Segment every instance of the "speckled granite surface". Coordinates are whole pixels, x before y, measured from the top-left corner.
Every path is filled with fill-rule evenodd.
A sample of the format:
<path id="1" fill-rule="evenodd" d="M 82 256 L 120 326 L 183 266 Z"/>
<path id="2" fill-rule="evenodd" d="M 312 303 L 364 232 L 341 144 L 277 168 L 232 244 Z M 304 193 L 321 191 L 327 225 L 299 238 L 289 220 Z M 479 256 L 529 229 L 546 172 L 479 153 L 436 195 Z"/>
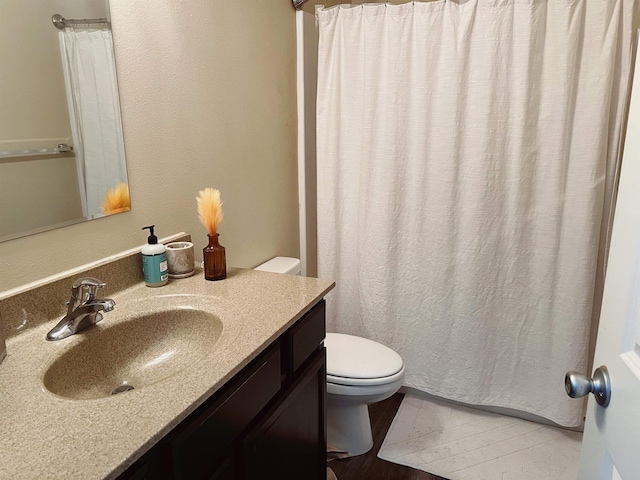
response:
<path id="1" fill-rule="evenodd" d="M 230 268 L 227 279 L 217 282 L 205 281 L 200 270 L 193 277 L 172 281 L 162 288 L 148 288 L 141 281 L 110 295 L 116 302 L 115 310 L 106 314 L 102 322 L 83 333 L 55 342 L 45 341 L 45 335 L 58 321 L 58 314 L 7 339 L 7 357 L 0 367 L 0 478 L 21 479 L 47 478 L 86 479 L 115 478 L 264 349 L 333 287 L 330 281 L 256 271 Z M 66 369 L 55 366 L 56 360 L 78 354 L 85 342 L 98 341 L 103 330 L 118 327 L 123 335 L 141 347 L 139 359 L 134 351 L 120 354 L 130 359 L 123 363 L 149 367 L 149 355 L 155 359 L 156 374 L 139 377 L 142 385 L 131 391 L 113 396 L 100 397 L 100 390 L 81 400 L 74 388 L 67 390 L 60 386 L 60 373 L 55 373 L 53 384 L 49 373 L 48 387 L 65 396 L 55 395 L 45 387 L 44 378 L 50 368 Z M 140 315 L 150 311 L 177 309 L 198 311 L 199 320 L 191 323 L 187 314 L 179 315 L 176 321 L 183 322 L 176 330 L 149 323 L 149 330 L 125 322 L 137 322 Z M 95 355 L 96 368 L 85 368 L 79 379 L 95 376 L 96 383 L 122 380 L 117 364 L 107 375 L 99 362 L 110 363 L 104 351 Z M 202 320 L 215 315 L 222 327 L 203 327 Z M 199 346 L 204 333 L 217 338 L 213 345 Z M 69 294 L 66 290 L 58 301 L 64 304 Z M 145 345 L 153 343 L 156 349 L 149 352 Z"/>
<path id="2" fill-rule="evenodd" d="M 107 283 L 106 287 L 98 291 L 101 297 L 108 297 L 133 286 L 143 281 L 140 248 L 130 250 L 96 262 L 82 266 L 16 289 L 0 293 L 0 324 L 7 338 L 20 334 L 27 330 L 57 317 L 62 318 L 66 312 L 65 302 L 69 300 L 72 285 L 75 280 L 82 277 L 95 277 Z M 191 235 L 182 232 L 160 240 L 163 244 L 174 241 L 191 241 Z"/>

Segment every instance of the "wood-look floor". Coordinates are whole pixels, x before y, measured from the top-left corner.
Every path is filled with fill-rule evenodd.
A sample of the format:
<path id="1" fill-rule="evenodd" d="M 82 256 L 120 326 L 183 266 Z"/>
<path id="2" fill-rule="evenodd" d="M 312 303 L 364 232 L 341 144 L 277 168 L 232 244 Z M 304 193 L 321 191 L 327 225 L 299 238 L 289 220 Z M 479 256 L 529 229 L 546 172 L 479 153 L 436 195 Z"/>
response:
<path id="1" fill-rule="evenodd" d="M 388 430 L 404 396 L 403 394 L 398 393 L 386 400 L 369 406 L 374 442 L 373 448 L 365 454 L 355 457 L 331 461 L 327 464 L 334 472 L 339 480 L 448 480 L 441 477 L 408 467 L 388 462 L 378 458 L 377 454 Z"/>

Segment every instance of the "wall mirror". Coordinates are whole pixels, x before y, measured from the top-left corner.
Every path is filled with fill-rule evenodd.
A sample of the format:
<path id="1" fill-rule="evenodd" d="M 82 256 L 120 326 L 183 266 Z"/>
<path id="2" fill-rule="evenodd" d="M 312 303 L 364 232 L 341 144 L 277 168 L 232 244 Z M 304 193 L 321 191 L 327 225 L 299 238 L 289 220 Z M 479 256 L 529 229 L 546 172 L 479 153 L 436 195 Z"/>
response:
<path id="1" fill-rule="evenodd" d="M 130 206 L 123 137 L 109 11 L 107 0 L 1 0 L 0 17 L 8 20 L 0 31 L 0 179 L 0 242 L 129 210 Z M 55 26 L 52 16 L 60 15 Z"/>

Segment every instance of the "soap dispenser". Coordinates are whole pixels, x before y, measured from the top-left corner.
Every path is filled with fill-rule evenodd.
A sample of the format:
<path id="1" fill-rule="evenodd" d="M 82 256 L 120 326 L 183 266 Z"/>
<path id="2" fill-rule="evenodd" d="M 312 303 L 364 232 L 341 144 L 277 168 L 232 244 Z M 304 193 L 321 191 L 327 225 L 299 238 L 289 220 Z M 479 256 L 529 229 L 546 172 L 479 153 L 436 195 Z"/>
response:
<path id="1" fill-rule="evenodd" d="M 141 248 L 143 268 L 144 280 L 147 286 L 152 287 L 157 287 L 165 285 L 168 281 L 168 265 L 166 257 L 166 247 L 162 244 L 158 244 L 158 240 L 154 233 L 155 224 L 150 226 L 144 227 L 141 230 L 149 229 L 150 233 L 147 244 Z"/>

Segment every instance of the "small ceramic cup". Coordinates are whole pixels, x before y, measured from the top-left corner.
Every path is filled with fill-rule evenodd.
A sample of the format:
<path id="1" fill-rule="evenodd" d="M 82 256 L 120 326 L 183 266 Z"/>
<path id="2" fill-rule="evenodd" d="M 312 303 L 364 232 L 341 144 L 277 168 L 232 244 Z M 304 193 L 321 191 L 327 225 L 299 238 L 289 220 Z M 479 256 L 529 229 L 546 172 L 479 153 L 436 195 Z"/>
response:
<path id="1" fill-rule="evenodd" d="M 169 278 L 184 278 L 193 275 L 194 271 L 194 245 L 190 242 L 172 242 L 167 244 L 166 245 L 166 254 L 168 266 Z"/>

